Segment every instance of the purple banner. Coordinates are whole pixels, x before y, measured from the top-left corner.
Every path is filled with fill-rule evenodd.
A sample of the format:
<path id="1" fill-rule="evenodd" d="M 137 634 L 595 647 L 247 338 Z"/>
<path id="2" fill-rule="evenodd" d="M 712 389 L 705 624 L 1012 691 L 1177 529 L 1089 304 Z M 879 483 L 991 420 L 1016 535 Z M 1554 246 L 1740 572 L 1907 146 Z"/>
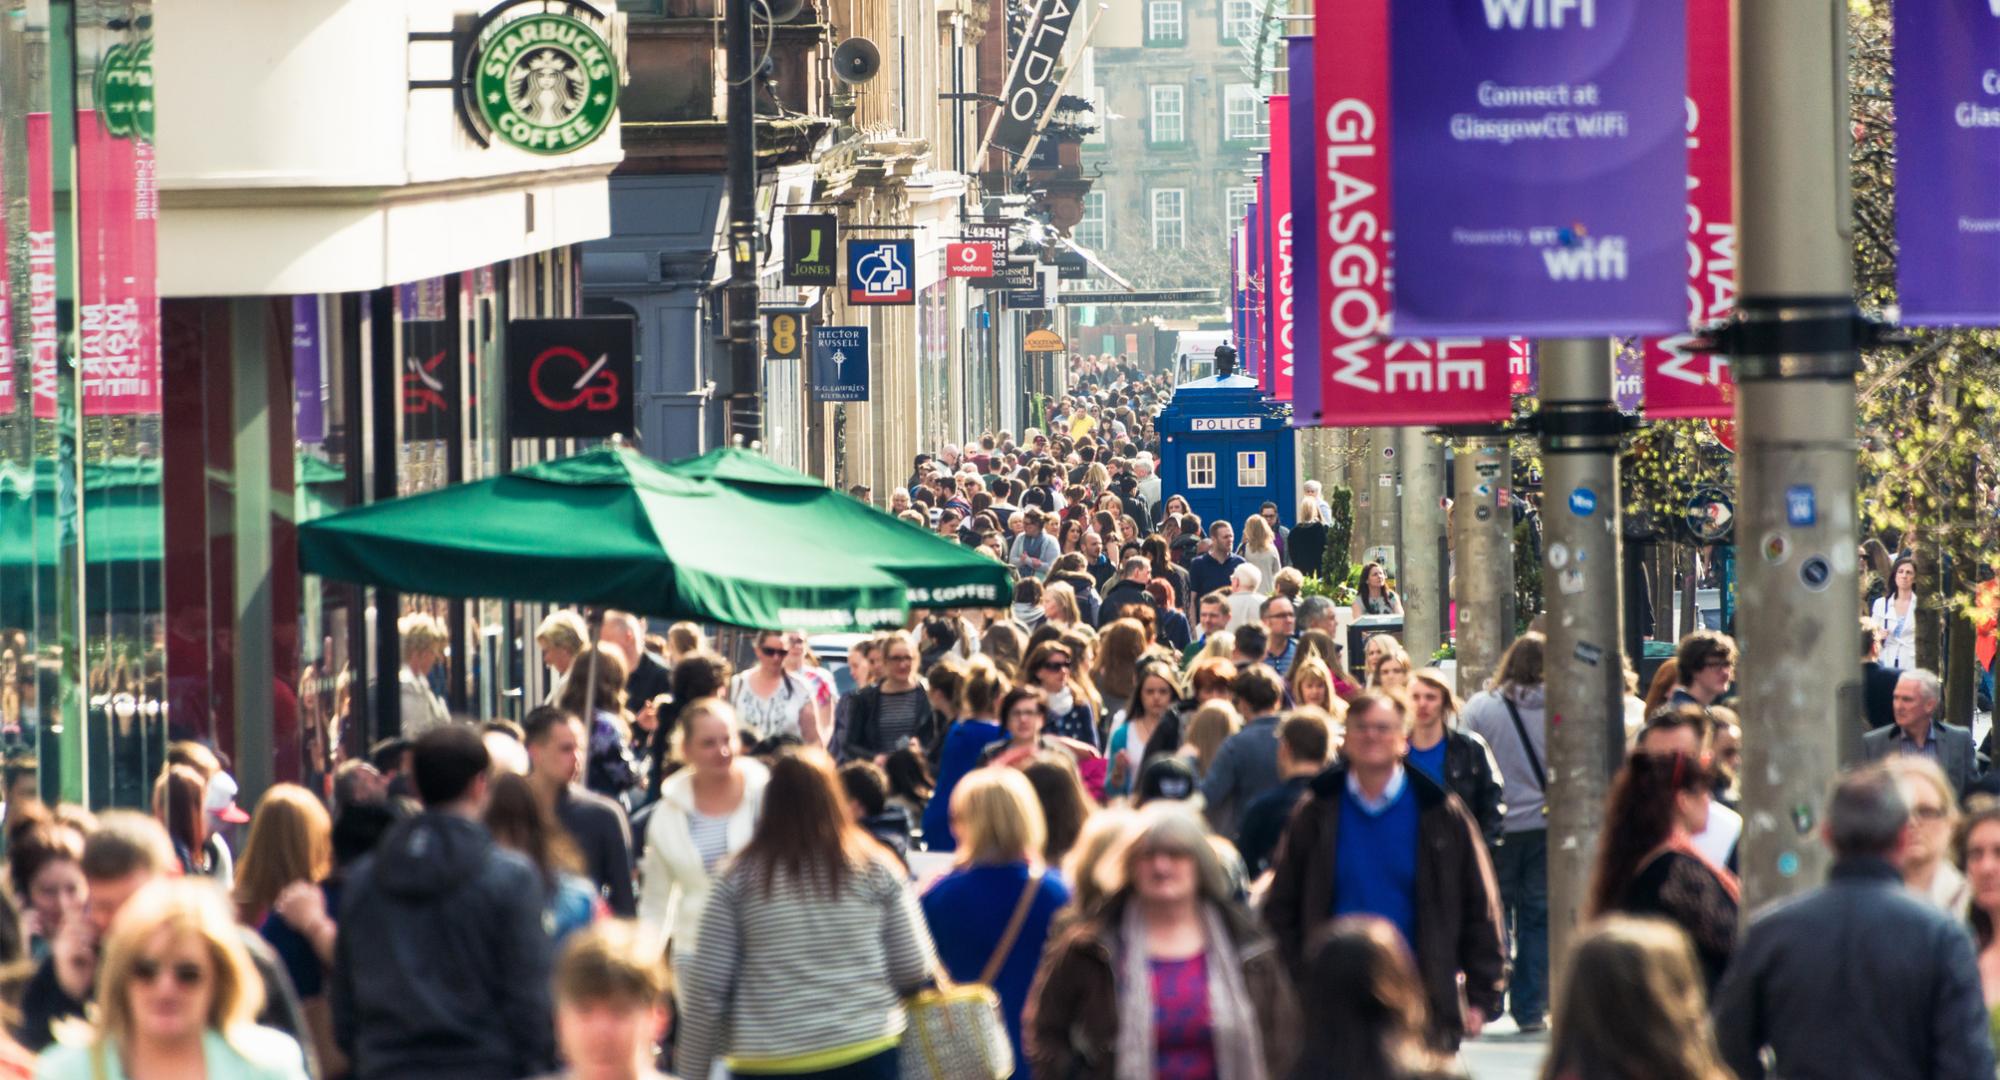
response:
<path id="1" fill-rule="evenodd" d="M 1392 334 L 1396 337 L 1568 337 L 1678 333 L 1685 329 L 1686 27 L 1682 0 L 1435 0 L 1391 5 L 1392 199 L 1396 251 Z"/>
<path id="2" fill-rule="evenodd" d="M 316 444 L 324 441 L 326 433 L 324 407 L 324 377 L 321 343 L 319 299 L 316 295 L 300 295 L 293 298 L 291 339 L 295 390 L 295 438 L 301 444 Z"/>
<path id="3" fill-rule="evenodd" d="M 1263 216 L 1261 210 L 1262 181 L 1260 176 L 1256 185 L 1259 198 L 1250 205 L 1248 213 L 1247 246 L 1248 286 L 1246 290 L 1248 322 L 1245 350 L 1239 358 L 1239 373 L 1253 378 L 1257 377 L 1260 362 L 1263 302 L 1262 294 L 1264 275 L 1261 237 Z"/>
<path id="4" fill-rule="evenodd" d="M 2000 179 L 2000 78 L 1994 59 L 2000 56 L 2000 7 L 1981 2 L 1934 0 L 1894 5 L 1898 289 L 1902 324 L 1924 326 L 2000 326 Z"/>
<path id="5" fill-rule="evenodd" d="M 1290 98 L 1290 188 L 1294 218 L 1293 245 L 1295 307 L 1293 352 L 1296 373 L 1291 382 L 1294 427 L 1309 423 L 1321 410 L 1321 383 L 1319 358 L 1317 241 L 1319 216 L 1314 213 L 1317 162 L 1313 150 L 1316 144 L 1313 74 L 1313 36 L 1301 35 L 1287 38 Z"/>

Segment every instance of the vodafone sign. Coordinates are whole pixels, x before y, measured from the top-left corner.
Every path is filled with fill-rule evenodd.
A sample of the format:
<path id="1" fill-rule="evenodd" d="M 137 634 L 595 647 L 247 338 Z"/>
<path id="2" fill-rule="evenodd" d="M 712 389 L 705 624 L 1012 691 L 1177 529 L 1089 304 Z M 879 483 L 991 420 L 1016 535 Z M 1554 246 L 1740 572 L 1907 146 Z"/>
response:
<path id="1" fill-rule="evenodd" d="M 992 277 L 994 272 L 994 250 L 991 242 L 953 242 L 946 247 L 947 277 Z"/>

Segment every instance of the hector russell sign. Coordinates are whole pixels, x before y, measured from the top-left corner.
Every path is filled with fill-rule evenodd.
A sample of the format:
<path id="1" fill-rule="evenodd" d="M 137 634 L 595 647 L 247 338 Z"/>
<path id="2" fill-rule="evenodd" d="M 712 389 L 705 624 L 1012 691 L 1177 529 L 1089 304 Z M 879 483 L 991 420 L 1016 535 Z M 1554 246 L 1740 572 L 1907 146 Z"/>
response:
<path id="1" fill-rule="evenodd" d="M 1398 337 L 1582 336 L 1677 333 L 1685 327 L 1686 35 L 1684 0 L 1456 0 L 1390 4 L 1392 134 L 1390 140 L 1396 254 L 1393 332 Z"/>

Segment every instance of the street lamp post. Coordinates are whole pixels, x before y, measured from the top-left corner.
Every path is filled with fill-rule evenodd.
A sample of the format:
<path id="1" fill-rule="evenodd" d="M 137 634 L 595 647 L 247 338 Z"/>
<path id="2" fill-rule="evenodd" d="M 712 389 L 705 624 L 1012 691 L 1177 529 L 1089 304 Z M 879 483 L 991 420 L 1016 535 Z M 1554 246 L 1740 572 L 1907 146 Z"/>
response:
<path id="1" fill-rule="evenodd" d="M 1428 666 L 1440 643 L 1446 592 L 1440 545 L 1444 529 L 1444 450 L 1422 427 L 1399 428 L 1399 459 L 1402 474 L 1401 517 L 1401 541 L 1398 553 L 1400 591 L 1404 610 L 1404 643 L 1415 667 Z"/>
<path id="2" fill-rule="evenodd" d="M 1623 670 L 1618 452 L 1623 422 L 1613 399 L 1613 363 L 1608 339 L 1570 339 L 1541 342 L 1541 427 L 1544 469 L 1542 570 L 1547 632 L 1544 671 L 1547 693 L 1548 857 L 1551 957 L 1564 957 L 1585 910 L 1605 796 L 1623 753 Z"/>
<path id="3" fill-rule="evenodd" d="M 1744 742 L 1744 831 L 1740 851 L 1745 911 L 1822 881 L 1831 855 L 1818 836 L 1823 799 L 1838 765 L 1838 749 L 1858 739 L 1860 674 L 1858 658 L 1855 375 L 1869 329 L 1854 306 L 1846 96 L 1846 4 L 1753 2 L 1738 5 L 1736 32 L 1739 321 L 1722 334 L 1738 388 L 1739 475 L 1738 532 L 1749 554 L 1742 562 L 1738 624 L 1743 644 L 1739 686 L 1743 714 L 1753 721 Z"/>
<path id="4" fill-rule="evenodd" d="M 1511 458 L 1506 434 L 1488 434 L 1466 437 L 1459 445 L 1453 466 L 1454 502 L 1451 519 L 1456 610 L 1456 661 L 1458 693 L 1462 698 L 1483 689 L 1513 635 L 1513 580 L 1512 517 L 1508 496 L 1511 485 Z"/>

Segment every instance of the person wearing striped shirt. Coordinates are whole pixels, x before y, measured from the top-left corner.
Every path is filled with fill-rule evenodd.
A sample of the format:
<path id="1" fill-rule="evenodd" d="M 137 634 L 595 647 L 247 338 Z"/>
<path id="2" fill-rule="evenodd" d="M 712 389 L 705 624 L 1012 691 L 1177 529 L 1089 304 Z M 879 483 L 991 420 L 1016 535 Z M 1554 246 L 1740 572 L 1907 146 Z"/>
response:
<path id="1" fill-rule="evenodd" d="M 681 1028 L 674 1067 L 682 1077 L 707 1078 L 719 1058 L 734 1076 L 813 1078 L 820 1080 L 898 1080 L 905 1017 L 902 1000 L 932 979 L 937 955 L 919 905 L 894 857 L 850 820 L 831 758 L 815 748 L 781 754 L 771 766 L 762 813 L 750 842 L 721 870 L 700 923 L 699 946 L 684 960 Z"/>

